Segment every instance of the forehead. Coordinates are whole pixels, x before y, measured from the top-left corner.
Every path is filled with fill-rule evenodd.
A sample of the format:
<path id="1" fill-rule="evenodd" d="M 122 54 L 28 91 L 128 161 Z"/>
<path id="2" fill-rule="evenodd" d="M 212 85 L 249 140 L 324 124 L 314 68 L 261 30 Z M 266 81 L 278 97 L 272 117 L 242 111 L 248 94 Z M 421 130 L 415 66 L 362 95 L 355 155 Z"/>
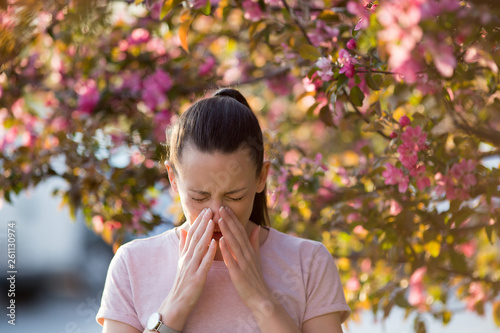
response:
<path id="1" fill-rule="evenodd" d="M 183 152 L 181 161 L 178 172 L 183 183 L 189 188 L 201 191 L 232 190 L 237 187 L 245 187 L 256 180 L 256 168 L 252 160 L 248 149 L 241 148 L 232 153 L 228 154 L 217 152 L 208 153 L 199 151 L 198 149 L 187 146 Z"/>

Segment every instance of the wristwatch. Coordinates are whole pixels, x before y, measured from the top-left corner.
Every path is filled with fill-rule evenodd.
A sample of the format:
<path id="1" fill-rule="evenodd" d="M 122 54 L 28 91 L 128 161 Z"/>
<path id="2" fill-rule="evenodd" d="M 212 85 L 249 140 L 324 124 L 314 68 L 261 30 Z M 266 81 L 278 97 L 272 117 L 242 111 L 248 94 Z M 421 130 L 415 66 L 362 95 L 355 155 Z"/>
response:
<path id="1" fill-rule="evenodd" d="M 161 333 L 180 333 L 182 332 L 173 329 L 163 324 L 161 320 L 161 314 L 158 312 L 156 312 L 151 314 L 148 320 L 147 325 L 147 329 L 151 331 L 155 331 Z"/>

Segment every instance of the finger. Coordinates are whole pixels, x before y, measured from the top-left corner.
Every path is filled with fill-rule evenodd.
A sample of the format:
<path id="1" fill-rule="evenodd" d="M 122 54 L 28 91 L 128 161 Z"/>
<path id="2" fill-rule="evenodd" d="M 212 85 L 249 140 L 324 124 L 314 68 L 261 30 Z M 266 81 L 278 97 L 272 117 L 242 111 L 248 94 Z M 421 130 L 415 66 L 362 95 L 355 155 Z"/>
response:
<path id="1" fill-rule="evenodd" d="M 220 214 L 225 222 L 228 228 L 237 240 L 240 245 L 244 247 L 244 244 L 248 244 L 248 237 L 246 231 L 241 223 L 234 214 L 231 215 L 227 207 L 221 207 Z M 229 246 L 232 247 L 233 244 L 230 241 Z"/>
<path id="2" fill-rule="evenodd" d="M 209 208 L 205 208 L 199 215 L 196 219 L 194 223 L 190 226 L 186 243 L 189 246 L 191 246 L 193 236 L 194 237 L 196 237 L 195 243 L 197 243 L 201 237 L 201 236 L 205 230 L 208 223 L 208 222 L 212 216 L 212 212 Z"/>
<path id="3" fill-rule="evenodd" d="M 209 245 L 208 250 L 203 258 L 203 259 L 199 267 L 199 269 L 207 274 L 209 269 L 211 266 L 215 257 L 216 252 L 217 248 L 216 241 L 212 239 Z"/>
<path id="4" fill-rule="evenodd" d="M 207 252 L 207 248 L 210 244 L 211 239 L 212 239 L 214 227 L 214 223 L 212 219 L 210 219 L 205 230 L 197 244 L 192 244 L 195 246 L 194 251 L 194 256 L 198 255 L 200 259 L 198 260 L 201 262 L 203 255 Z"/>
<path id="5" fill-rule="evenodd" d="M 251 250 L 251 244 L 249 244 L 248 237 L 239 237 L 244 238 L 243 243 L 236 238 L 233 232 L 229 229 L 228 224 L 222 217 L 219 221 L 219 225 L 221 229 L 223 236 L 225 240 L 225 243 L 232 253 L 240 268 L 244 270 L 248 266 L 254 267 L 253 260 Z"/>
<path id="6" fill-rule="evenodd" d="M 224 237 L 224 236 L 220 238 L 219 243 L 219 247 L 220 247 L 224 262 L 230 271 L 234 271 L 234 269 L 238 268 L 238 265 L 233 256 L 230 250 Z"/>
<path id="7" fill-rule="evenodd" d="M 187 232 L 187 231 L 183 229 L 179 229 L 180 233 L 179 251 L 179 253 L 182 253 L 183 250 L 186 242 Z"/>

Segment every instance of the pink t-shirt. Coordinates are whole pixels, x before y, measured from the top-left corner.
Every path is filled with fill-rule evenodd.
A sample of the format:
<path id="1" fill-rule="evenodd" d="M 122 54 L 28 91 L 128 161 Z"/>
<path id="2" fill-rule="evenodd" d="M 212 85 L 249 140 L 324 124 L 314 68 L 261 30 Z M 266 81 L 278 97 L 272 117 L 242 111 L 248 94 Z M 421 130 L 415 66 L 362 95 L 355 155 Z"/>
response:
<path id="1" fill-rule="evenodd" d="M 318 242 L 290 236 L 271 228 L 268 237 L 260 249 L 263 274 L 269 288 L 299 328 L 309 319 L 332 312 L 342 312 L 342 322 L 349 316 L 350 310 L 346 302 L 336 266 L 332 257 L 324 245 Z M 179 257 L 179 241 L 173 229 L 156 236 L 132 241 L 120 247 L 110 264 L 103 294 L 101 306 L 96 316 L 97 321 L 102 325 L 104 318 L 115 320 L 131 325 L 142 332 L 151 313 L 156 312 L 173 286 Z M 204 290 L 195 308 L 190 315 L 183 330 L 187 333 L 192 332 L 259 332 L 257 321 L 239 297 L 231 281 L 228 270 L 223 261 L 214 261 L 209 272 Z"/>

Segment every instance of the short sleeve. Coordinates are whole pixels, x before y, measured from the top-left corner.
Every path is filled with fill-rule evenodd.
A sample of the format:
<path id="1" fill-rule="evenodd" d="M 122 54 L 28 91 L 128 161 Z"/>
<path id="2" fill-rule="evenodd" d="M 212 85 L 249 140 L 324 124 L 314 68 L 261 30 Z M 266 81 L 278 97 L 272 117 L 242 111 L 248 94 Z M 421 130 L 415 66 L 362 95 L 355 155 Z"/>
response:
<path id="1" fill-rule="evenodd" d="M 144 330 L 140 322 L 134 305 L 132 288 L 130 282 L 130 275 L 129 268 L 127 264 L 127 251 L 123 246 L 118 249 L 109 266 L 100 307 L 96 316 L 97 322 L 102 326 L 105 319 L 109 319 L 122 322 L 136 328 L 140 331 Z"/>
<path id="2" fill-rule="evenodd" d="M 312 258 L 308 269 L 305 273 L 308 275 L 303 278 L 306 282 L 306 309 L 304 315 L 303 322 L 315 317 L 335 312 L 341 312 L 341 321 L 342 323 L 349 317 L 350 309 L 347 304 L 345 298 L 338 271 L 333 258 L 324 245 L 320 243 Z"/>

